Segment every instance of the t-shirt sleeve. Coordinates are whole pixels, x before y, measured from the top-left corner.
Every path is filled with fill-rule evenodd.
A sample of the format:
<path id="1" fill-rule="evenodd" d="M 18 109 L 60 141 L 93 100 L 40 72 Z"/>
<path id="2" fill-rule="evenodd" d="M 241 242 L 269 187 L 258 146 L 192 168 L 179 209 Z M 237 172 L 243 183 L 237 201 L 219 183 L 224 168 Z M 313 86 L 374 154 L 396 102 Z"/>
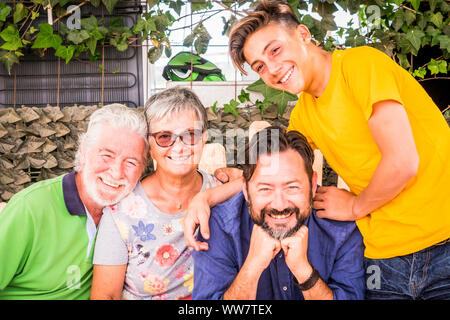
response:
<path id="1" fill-rule="evenodd" d="M 123 265 L 128 263 L 128 249 L 126 244 L 122 238 L 115 222 L 110 212 L 105 210 L 99 224 L 97 235 L 93 260 L 93 264 L 102 265 Z"/>
<path id="2" fill-rule="evenodd" d="M 13 197 L 0 214 L 0 291 L 7 287 L 16 274 L 20 273 L 23 269 L 25 265 L 33 244 L 34 231 L 33 222 L 33 218 L 26 202 L 22 199 L 15 201 Z"/>
<path id="3" fill-rule="evenodd" d="M 362 47 L 348 53 L 344 58 L 342 66 L 345 80 L 356 101 L 362 109 L 366 121 L 371 117 L 373 109 L 373 105 L 378 102 L 388 100 L 394 100 L 403 105 L 400 91 L 402 78 L 400 72 L 408 72 L 403 69 L 394 61 L 384 53 L 374 48 L 368 47 Z"/>

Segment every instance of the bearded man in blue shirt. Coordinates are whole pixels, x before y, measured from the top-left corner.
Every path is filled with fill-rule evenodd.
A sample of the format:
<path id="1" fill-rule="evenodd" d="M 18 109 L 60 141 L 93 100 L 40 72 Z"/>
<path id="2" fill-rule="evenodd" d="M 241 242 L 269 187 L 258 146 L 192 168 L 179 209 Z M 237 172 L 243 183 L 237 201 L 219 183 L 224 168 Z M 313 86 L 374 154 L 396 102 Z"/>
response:
<path id="1" fill-rule="evenodd" d="M 317 188 L 317 176 L 312 167 L 314 155 L 305 137 L 295 131 L 286 132 L 278 127 L 269 127 L 257 133 L 251 140 L 246 149 L 248 164 L 244 165 L 243 180 L 243 190 L 233 197 L 211 209 L 209 249 L 205 251 L 194 252 L 194 282 L 193 299 L 223 299 L 227 300 L 256 299 L 272 300 L 285 299 L 291 300 L 308 299 L 364 299 L 365 287 L 364 278 L 362 237 L 354 222 L 336 221 L 318 218 L 312 207 L 312 200 Z M 199 234 L 199 241 L 204 241 Z"/>

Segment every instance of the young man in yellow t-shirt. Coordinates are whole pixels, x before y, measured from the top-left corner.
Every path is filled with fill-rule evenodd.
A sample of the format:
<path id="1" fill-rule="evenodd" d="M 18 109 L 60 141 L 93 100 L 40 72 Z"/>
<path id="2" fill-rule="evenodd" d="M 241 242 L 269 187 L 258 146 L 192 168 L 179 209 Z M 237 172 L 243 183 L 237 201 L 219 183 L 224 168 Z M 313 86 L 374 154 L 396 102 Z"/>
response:
<path id="1" fill-rule="evenodd" d="M 344 180 L 352 192 L 334 187 L 320 187 L 314 201 L 314 208 L 319 210 L 318 217 L 356 222 L 364 238 L 368 298 L 450 298 L 450 202 L 447 197 L 450 184 L 450 130 L 440 111 L 417 81 L 385 54 L 373 48 L 363 47 L 327 52 L 313 44 L 308 28 L 300 24 L 289 6 L 285 3 L 263 1 L 250 13 L 235 25 L 230 35 L 230 54 L 234 65 L 244 73 L 242 65 L 246 62 L 255 70 L 269 87 L 300 95 L 297 105 L 291 115 L 289 129 L 299 131 L 307 137 L 312 147 L 320 149 L 330 165 Z"/>

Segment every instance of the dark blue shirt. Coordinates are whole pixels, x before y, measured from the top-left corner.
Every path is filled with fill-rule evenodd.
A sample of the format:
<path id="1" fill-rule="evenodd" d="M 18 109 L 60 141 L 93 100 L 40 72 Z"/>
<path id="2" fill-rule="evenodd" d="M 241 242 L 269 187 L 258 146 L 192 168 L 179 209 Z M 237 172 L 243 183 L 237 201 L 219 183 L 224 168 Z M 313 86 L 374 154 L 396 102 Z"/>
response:
<path id="1" fill-rule="evenodd" d="M 193 299 L 222 299 L 224 292 L 228 289 L 240 270 L 248 254 L 252 229 L 254 224 L 250 216 L 247 203 L 241 191 L 229 200 L 211 208 L 209 251 L 194 252 L 194 280 Z M 321 277 L 333 292 L 334 299 L 364 299 L 365 288 L 363 262 L 363 254 L 364 248 L 361 235 L 354 222 L 345 222 L 318 218 L 314 210 L 304 223 L 308 228 L 308 262 L 319 271 Z M 302 293 L 293 282 L 294 276 L 287 266 L 282 249 L 261 274 L 258 285 L 256 299 L 271 300 L 294 300 L 303 299 Z M 200 241 L 206 241 L 200 237 Z"/>

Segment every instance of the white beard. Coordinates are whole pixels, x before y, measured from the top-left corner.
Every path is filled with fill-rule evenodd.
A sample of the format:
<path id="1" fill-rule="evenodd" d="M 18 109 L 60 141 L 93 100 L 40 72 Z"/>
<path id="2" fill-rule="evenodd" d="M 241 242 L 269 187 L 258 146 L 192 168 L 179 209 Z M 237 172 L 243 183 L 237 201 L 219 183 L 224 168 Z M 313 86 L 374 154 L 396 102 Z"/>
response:
<path id="1" fill-rule="evenodd" d="M 126 181 L 122 180 L 116 184 L 122 184 L 126 187 L 119 193 L 112 198 L 106 199 L 101 194 L 97 189 L 95 180 L 102 175 L 94 175 L 89 173 L 89 170 L 81 170 L 82 178 L 84 182 L 86 192 L 91 199 L 98 205 L 104 207 L 113 205 L 117 203 L 127 196 L 134 188 L 135 186 L 130 185 Z"/>

